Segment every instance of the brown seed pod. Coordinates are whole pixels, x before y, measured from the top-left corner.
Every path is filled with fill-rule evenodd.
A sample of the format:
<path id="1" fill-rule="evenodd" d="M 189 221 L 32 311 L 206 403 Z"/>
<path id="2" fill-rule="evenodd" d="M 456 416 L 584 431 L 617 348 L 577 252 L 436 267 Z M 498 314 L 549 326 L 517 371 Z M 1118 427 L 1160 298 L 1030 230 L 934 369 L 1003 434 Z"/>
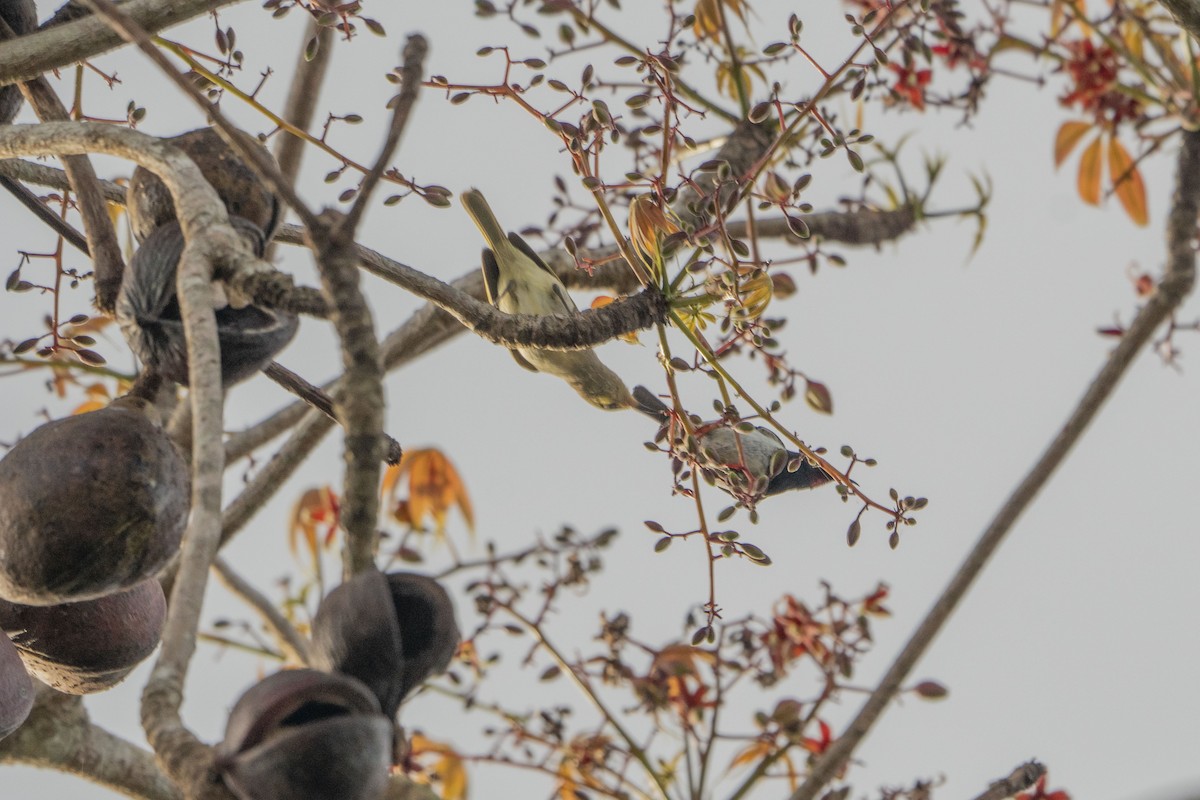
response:
<path id="1" fill-rule="evenodd" d="M 184 460 L 160 426 L 147 415 L 155 410 L 137 398 L 119 398 L 107 408 L 46 423 L 18 442 L 0 461 L 0 598 L 27 605 L 46 605 L 90 599 L 126 589 L 156 574 L 177 551 L 190 506 L 190 479 Z"/>
<path id="2" fill-rule="evenodd" d="M 446 591 L 432 578 L 412 573 L 397 572 L 384 575 L 376 570 L 367 570 L 337 587 L 324 599 L 313 622 L 313 665 L 353 676 L 367 685 L 377 696 L 384 714 L 393 718 L 404 697 L 433 674 L 443 672 L 453 656 L 461 637 L 455 621 L 453 605 Z"/>
<path id="3" fill-rule="evenodd" d="M 241 695 L 230 714 L 223 742 L 217 748 L 217 764 L 227 787 L 241 800 L 327 800 L 376 800 L 384 794 L 391 760 L 393 724 L 379 712 L 377 700 L 365 686 L 351 677 L 303 669 L 274 673 Z"/>
<path id="4" fill-rule="evenodd" d="M 135 666 L 149 656 L 158 644 L 166 614 L 166 600 L 157 579 L 149 579 L 128 590 L 91 600 L 48 606 L 27 606 L 0 600 L 0 627 L 11 639 L 30 674 L 54 689 L 69 694 L 87 694 L 106 690 L 123 680 Z"/>
<path id="5" fill-rule="evenodd" d="M 256 252 L 261 255 L 266 244 L 275 233 L 281 218 L 280 202 L 213 128 L 206 126 L 165 140 L 189 155 L 221 198 L 231 216 L 244 220 L 262 238 Z M 128 210 L 134 233 L 139 242 L 144 241 L 160 226 L 176 219 L 173 201 L 163 182 L 146 168 L 138 167 L 133 173 L 128 192 Z M 238 133 L 248 146 L 258 149 L 269 158 L 271 154 L 256 138 L 245 132 Z"/>
<path id="6" fill-rule="evenodd" d="M 189 383 L 186 341 L 176 290 L 176 271 L 185 245 L 178 222 L 168 221 L 154 230 L 136 251 L 117 300 L 117 318 L 127 342 L 141 361 L 164 377 L 184 385 Z M 221 357 L 222 384 L 229 385 L 254 375 L 294 338 L 299 322 L 295 314 L 253 305 L 237 308 L 227 305 L 215 311 Z"/>
<path id="7" fill-rule="evenodd" d="M 25 721 L 32 707 L 34 694 L 32 682 L 15 647 L 6 636 L 0 635 L 0 740 L 14 732 Z"/>

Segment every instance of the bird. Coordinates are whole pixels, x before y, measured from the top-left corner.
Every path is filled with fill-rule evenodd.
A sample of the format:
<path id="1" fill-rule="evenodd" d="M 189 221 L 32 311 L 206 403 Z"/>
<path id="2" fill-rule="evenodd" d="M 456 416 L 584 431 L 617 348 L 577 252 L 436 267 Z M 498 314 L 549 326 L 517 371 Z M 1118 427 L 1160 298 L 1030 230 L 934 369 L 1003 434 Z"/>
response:
<path id="1" fill-rule="evenodd" d="M 688 457 L 703 474 L 712 479 L 714 484 L 736 499 L 752 506 L 757 500 L 792 490 L 815 488 L 834 480 L 821 466 L 811 463 L 801 452 L 789 450 L 775 433 L 760 425 L 748 431 L 739 430 L 724 420 L 697 423 L 694 427 L 697 441 L 694 452 Z M 670 408 L 644 386 L 638 385 L 633 388 L 634 408 L 668 426 L 673 416 Z M 673 443 L 672 452 L 677 452 Z"/>
<path id="2" fill-rule="evenodd" d="M 507 314 L 552 315 L 576 313 L 578 309 L 555 273 L 518 234 L 504 231 L 481 192 L 471 189 L 461 194 L 461 201 L 488 244 L 482 254 L 482 267 L 488 301 Z M 635 404 L 627 386 L 592 350 L 554 351 L 528 347 L 511 348 L 514 359 L 524 368 L 557 376 L 565 381 L 590 404 L 605 410 L 632 408 Z"/>
<path id="3" fill-rule="evenodd" d="M 172 198 L 161 180 L 147 169 L 138 166 L 131 179 L 128 194 L 128 212 L 138 245 L 126 274 L 117 301 L 117 319 L 129 345 L 142 362 L 166 378 L 187 385 L 188 369 L 184 331 L 175 287 L 177 267 L 185 245 Z M 165 140 L 187 152 L 226 206 L 232 226 L 247 239 L 256 256 L 262 256 L 281 219 L 281 202 L 212 128 L 201 128 Z M 222 384 L 227 386 L 255 374 L 292 340 L 298 328 L 298 317 L 293 313 L 251 304 L 233 308 L 217 290 L 215 312 L 221 356 Z M 263 147 L 250 133 L 238 133 L 252 147 Z"/>

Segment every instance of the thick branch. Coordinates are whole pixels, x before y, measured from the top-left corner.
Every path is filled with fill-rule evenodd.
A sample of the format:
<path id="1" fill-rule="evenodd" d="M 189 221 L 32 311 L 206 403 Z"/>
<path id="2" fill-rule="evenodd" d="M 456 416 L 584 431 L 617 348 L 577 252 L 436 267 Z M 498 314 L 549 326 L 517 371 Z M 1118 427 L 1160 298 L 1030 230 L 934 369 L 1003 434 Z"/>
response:
<path id="1" fill-rule="evenodd" d="M 185 727 L 180 716 L 185 679 L 196 645 L 196 636 L 210 567 L 216 555 L 221 529 L 221 502 L 224 450 L 221 440 L 223 404 L 219 346 L 213 304 L 212 278 L 213 266 L 233 243 L 219 241 L 222 231 L 211 230 L 187 243 L 178 268 L 177 291 L 186 338 L 192 411 L 192 511 L 179 556 L 179 565 L 172 589 L 160 654 L 142 694 L 141 719 L 147 738 L 167 773 L 192 797 L 216 786 L 212 750 Z M 241 237 L 226 224 L 224 237 L 241 242 Z"/>
<path id="2" fill-rule="evenodd" d="M 321 227 L 312 233 L 313 246 L 327 299 L 331 307 L 331 318 L 340 341 L 344 371 L 344 387 L 336 396 L 337 417 L 345 423 L 344 454 L 346 470 L 343 486 L 343 512 L 340 519 L 347 541 L 346 571 L 353 574 L 373 566 L 378 512 L 384 402 L 382 384 L 383 370 L 372 316 L 361 291 L 351 231 L 341 226 L 345 216 L 328 209 L 321 216 Z"/>
<path id="3" fill-rule="evenodd" d="M 1053 441 L 997 513 L 957 572 L 846 730 L 816 763 L 807 781 L 791 795 L 791 800 L 812 800 L 840 770 L 890 702 L 914 666 L 925 653 L 1009 531 L 1074 446 L 1159 325 L 1165 321 L 1191 291 L 1195 282 L 1195 244 L 1197 217 L 1200 206 L 1200 133 L 1184 133 L 1177 168 L 1177 184 L 1168 223 L 1168 267 L 1156 291 L 1142 308 Z"/>
<path id="4" fill-rule="evenodd" d="M 39 686 L 33 710 L 20 729 L 0 743 L 0 762 L 22 763 L 69 773 L 117 792 L 147 800 L 182 800 L 182 794 L 157 767 L 151 753 L 91 723 L 80 697 L 60 694 L 46 687 Z"/>
<path id="5" fill-rule="evenodd" d="M 343 510 L 339 520 L 346 534 L 345 571 L 349 576 L 374 567 L 379 503 L 381 440 L 384 414 L 383 367 L 371 312 L 361 291 L 355 237 L 356 230 L 372 194 L 394 154 L 418 95 L 428 44 L 422 36 L 410 35 L 403 50 L 402 85 L 380 154 L 360 186 L 359 194 L 348 213 L 327 209 L 308 231 L 340 344 L 344 369 L 344 390 L 337 395 L 338 418 L 345 423 L 344 454 L 346 469 L 343 485 Z"/>
<path id="6" fill-rule="evenodd" d="M 715 170 L 703 172 L 697 177 L 695 185 L 687 185 L 679 191 L 672 206 L 685 228 L 692 229 L 699 227 L 712 216 L 713 192 L 717 192 L 716 200 L 719 208 L 726 210 L 729 204 L 737 198 L 739 181 L 767 151 L 773 140 L 773 128 L 778 127 L 770 122 L 758 123 L 742 120 L 715 155 L 713 160 L 725 161 L 729 166 L 729 175 L 725 179 Z"/>
<path id="7" fill-rule="evenodd" d="M 61 68 L 122 46 L 123 40 L 102 21 L 93 17 L 85 17 L 39 31 L 0 45 L 0 85 L 31 79 L 45 72 Z M 159 0 L 130 0 L 121 7 L 146 30 L 156 32 L 241 0 L 173 0 L 167 4 Z"/>

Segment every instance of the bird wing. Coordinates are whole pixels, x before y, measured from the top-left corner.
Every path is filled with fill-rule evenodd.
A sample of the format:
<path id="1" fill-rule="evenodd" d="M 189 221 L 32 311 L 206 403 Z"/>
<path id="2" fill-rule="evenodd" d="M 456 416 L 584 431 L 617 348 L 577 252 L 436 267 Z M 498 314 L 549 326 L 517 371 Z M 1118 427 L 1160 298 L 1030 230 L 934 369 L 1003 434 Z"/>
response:
<path id="1" fill-rule="evenodd" d="M 532 248 L 522 237 L 515 233 L 510 232 L 506 235 L 510 243 L 554 280 L 553 293 L 562 306 L 562 313 L 570 314 L 578 310 L 574 302 L 570 297 L 558 276 Z"/>
<path id="2" fill-rule="evenodd" d="M 494 252 L 488 248 L 484 248 L 482 252 L 482 270 L 486 294 L 489 301 L 493 306 L 499 307 L 500 285 L 500 269 Z M 523 357 L 517 349 L 511 347 L 509 351 L 518 365 L 527 370 L 535 372 L 540 371 Z"/>
<path id="3" fill-rule="evenodd" d="M 499 278 L 500 272 L 496 257 L 493 251 L 485 247 L 482 252 L 482 271 L 484 279 L 485 291 L 489 302 L 494 306 L 498 306 L 499 290 Z"/>

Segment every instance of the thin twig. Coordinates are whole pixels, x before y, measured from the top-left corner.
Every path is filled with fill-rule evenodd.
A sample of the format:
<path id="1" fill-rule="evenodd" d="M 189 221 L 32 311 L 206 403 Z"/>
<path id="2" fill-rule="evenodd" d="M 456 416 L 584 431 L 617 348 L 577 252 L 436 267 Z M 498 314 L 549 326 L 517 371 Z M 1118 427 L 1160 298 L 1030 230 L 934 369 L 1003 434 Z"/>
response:
<path id="1" fill-rule="evenodd" d="M 400 92 L 394 100 L 395 106 L 388 132 L 377 160 L 361 181 L 356 198 L 350 210 L 346 213 L 343 224 L 351 231 L 356 230 L 371 196 L 392 159 L 419 95 L 425 60 L 428 52 L 428 44 L 422 35 L 412 35 L 407 40 L 402 56 Z"/>
<path id="2" fill-rule="evenodd" d="M 34 193 L 17 180 L 0 174 L 0 184 L 32 213 L 67 242 L 86 255 L 90 252 L 86 237 L 65 220 L 56 214 Z"/>
<path id="3" fill-rule="evenodd" d="M 310 59 L 306 48 L 299 48 L 299 57 L 292 72 L 293 76 L 282 118 L 300 130 L 307 130 L 311 125 L 316 111 L 316 102 L 328 71 L 334 40 L 332 28 L 318 24 L 317 20 L 312 20 L 305 31 L 305 40 L 317 38 L 317 50 Z M 278 136 L 275 153 L 281 175 L 291 184 L 295 185 L 304 152 L 304 140 L 283 130 Z"/>
<path id="4" fill-rule="evenodd" d="M 306 227 L 311 228 L 316 220 L 315 215 L 299 197 L 295 190 L 282 176 L 272 157 L 261 149 L 246 142 L 241 131 L 228 120 L 216 105 L 212 103 L 185 75 L 178 70 L 153 42 L 150 34 L 122 8 L 107 0 L 81 0 L 89 6 L 128 42 L 137 46 L 185 96 L 192 100 L 211 120 L 213 127 L 233 150 L 258 176 L 270 191 L 283 199 L 297 214 Z"/>
<path id="5" fill-rule="evenodd" d="M 315 19 L 310 21 L 305 33 L 305 42 L 316 38 L 316 51 L 310 59 L 307 46 L 300 48 L 282 117 L 296 129 L 307 131 L 312 124 L 320 91 L 327 75 L 335 39 L 332 28 L 321 25 Z M 282 128 L 276 141 L 275 154 L 281 175 L 290 185 L 295 186 L 305 150 L 306 141 Z M 265 256 L 268 261 L 272 261 L 277 243 L 272 241 Z"/>
<path id="6" fill-rule="evenodd" d="M 220 543 L 222 547 L 253 518 L 254 514 L 273 496 L 332 428 L 334 424 L 331 418 L 311 410 L 281 448 L 223 511 Z"/>
<path id="7" fill-rule="evenodd" d="M 106 204 L 98 184 L 98 178 L 89 158 L 85 155 L 63 156 L 64 171 L 75 194 L 89 245 L 86 250 L 92 258 L 95 273 L 96 307 L 104 314 L 112 316 L 125 267 L 124 260 Z M 70 115 L 45 77 L 38 76 L 20 84 L 20 90 L 41 121 L 69 121 Z M 0 39 L 13 39 L 17 36 L 4 20 L 0 17 Z"/>
<path id="8" fill-rule="evenodd" d="M 1159 325 L 1169 317 L 1191 291 L 1195 281 L 1195 241 L 1197 216 L 1200 209 L 1200 133 L 1184 132 L 1177 170 L 1177 184 L 1168 223 L 1168 268 L 1156 291 L 1142 308 L 1057 435 L 997 513 L 937 601 L 910 638 L 876 688 L 844 732 L 815 764 L 807 781 L 792 794 L 790 800 L 812 800 L 841 769 L 890 702 L 914 666 L 924 654 L 1018 518 L 1064 460 Z"/>
<path id="9" fill-rule="evenodd" d="M 334 421 L 342 424 L 336 414 L 334 400 L 320 388 L 310 383 L 302 377 L 277 362 L 272 362 L 262 370 L 267 377 Z M 384 460 L 391 465 L 398 464 L 403 454 L 400 444 L 390 435 L 383 432 L 382 436 L 385 442 Z"/>
<path id="10" fill-rule="evenodd" d="M 213 569 L 226 588 L 246 603 L 258 614 L 289 660 L 300 665 L 307 665 L 309 661 L 308 643 L 270 600 L 234 570 L 230 564 L 218 556 L 213 562 Z"/>

